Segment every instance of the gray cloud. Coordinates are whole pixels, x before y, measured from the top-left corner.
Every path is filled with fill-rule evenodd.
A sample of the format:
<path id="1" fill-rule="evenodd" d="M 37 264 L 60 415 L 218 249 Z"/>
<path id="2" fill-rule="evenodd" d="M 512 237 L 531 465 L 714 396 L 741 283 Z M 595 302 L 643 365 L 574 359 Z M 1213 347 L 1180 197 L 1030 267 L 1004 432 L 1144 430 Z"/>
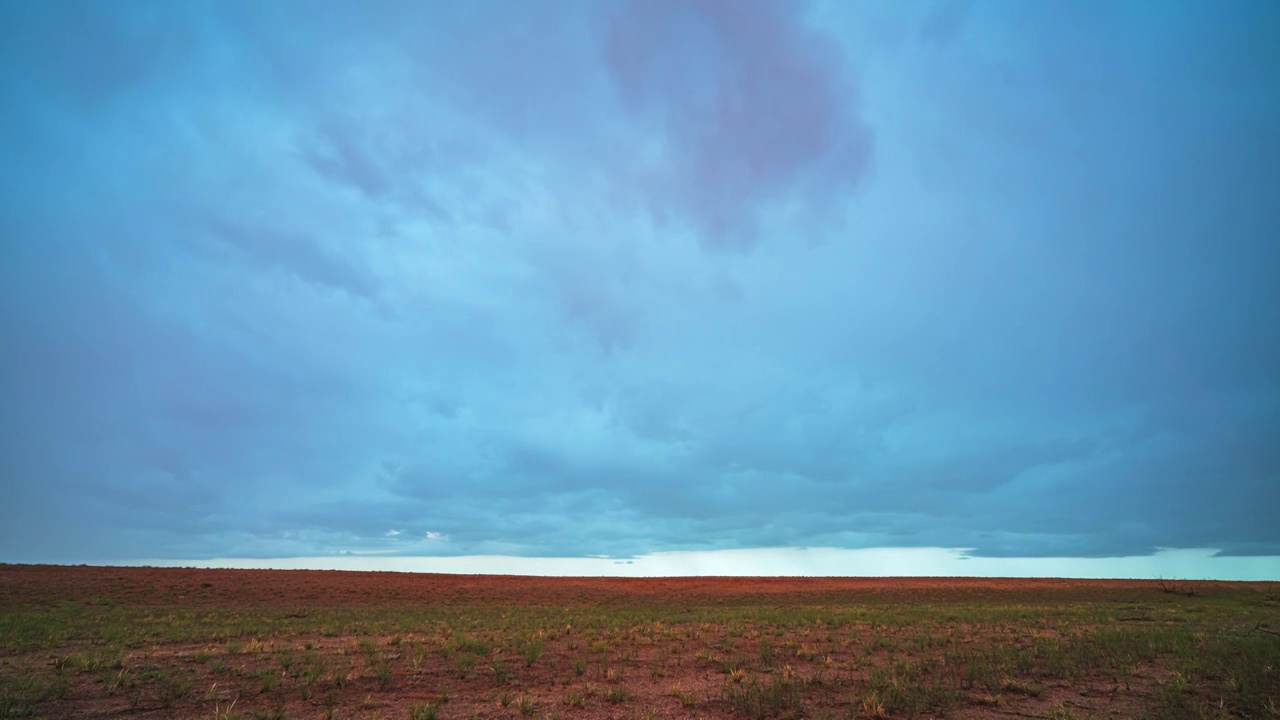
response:
<path id="1" fill-rule="evenodd" d="M 59 100 L 80 111 L 93 111 L 105 104 L 125 97 L 158 80 L 167 66 L 188 61 L 186 51 L 195 41 L 195 25 L 184 12 L 166 13 L 162 17 L 139 11 L 136 6 L 109 7 L 91 3 L 61 3 L 40 8 L 16 5 L 6 9 L 6 26 L 2 32 L 12 60 L 29 82 L 35 82 Z"/>
<path id="2" fill-rule="evenodd" d="M 873 146 L 870 129 L 864 124 L 850 74 L 827 37 L 806 27 L 793 6 L 775 2 L 706 0 L 692 3 L 660 2 L 628 2 L 612 17 L 604 38 L 603 54 L 627 112 L 638 114 L 659 130 L 666 158 L 648 190 L 655 209 L 688 214 L 710 248 L 748 247 L 756 241 L 764 205 L 789 199 L 791 191 L 804 187 L 804 213 L 824 217 L 861 182 L 868 170 Z"/>
<path id="3" fill-rule="evenodd" d="M 1275 67 L 1274 10 L 1185 4 L 1156 24 L 1123 8 L 985 3 L 935 6 L 700 2 L 560 5 L 554 10 L 280 2 L 171 7 L 147 21 L 105 11 L 74 38 L 50 33 L 71 9 L 5 5 L 3 95 L 0 225 L 0 478 L 0 560 L 61 560 L 378 553 L 636 554 L 654 550 L 792 545 L 964 547 L 987 556 L 1144 554 L 1160 547 L 1214 547 L 1227 554 L 1280 554 L 1273 508 L 1280 506 L 1280 287 L 1276 249 L 1280 92 L 1261 67 Z M 86 55 L 130 45 L 120 65 L 79 78 Z M 177 50 L 150 29 L 172 25 L 191 41 Z"/>
<path id="4" fill-rule="evenodd" d="M 342 290 L 358 296 L 368 296 L 376 292 L 376 281 L 368 272 L 351 263 L 334 257 L 317 238 L 310 237 L 291 230 L 278 230 L 212 217 L 203 222 L 211 237 L 237 250 L 256 262 L 291 274 L 303 281 Z"/>

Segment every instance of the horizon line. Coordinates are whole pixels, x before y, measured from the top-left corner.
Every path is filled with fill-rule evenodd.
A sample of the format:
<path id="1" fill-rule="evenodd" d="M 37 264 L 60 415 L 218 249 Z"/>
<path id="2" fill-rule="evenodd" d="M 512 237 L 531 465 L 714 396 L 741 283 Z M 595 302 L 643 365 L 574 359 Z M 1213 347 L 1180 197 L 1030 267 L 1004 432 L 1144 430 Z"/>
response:
<path id="1" fill-rule="evenodd" d="M 1162 549 L 1148 555 L 1104 557 L 1002 557 L 972 556 L 957 548 L 860 548 L 775 547 L 750 549 L 662 551 L 625 557 L 575 556 L 521 556 L 494 554 L 452 555 L 401 555 L 345 553 L 277 557 L 147 558 L 6 564 L 213 569 L 326 570 L 362 572 L 400 572 L 465 576 L 671 578 L 749 577 L 756 578 L 914 578 L 1159 580 L 1242 582 L 1280 582 L 1280 556 L 1222 556 L 1214 548 Z"/>

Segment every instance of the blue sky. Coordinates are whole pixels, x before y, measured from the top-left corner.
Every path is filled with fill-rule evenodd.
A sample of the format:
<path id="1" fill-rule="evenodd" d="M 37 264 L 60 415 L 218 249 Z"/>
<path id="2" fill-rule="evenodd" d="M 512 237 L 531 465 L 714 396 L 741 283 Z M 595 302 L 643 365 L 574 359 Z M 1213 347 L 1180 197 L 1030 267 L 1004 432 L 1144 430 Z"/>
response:
<path id="1" fill-rule="evenodd" d="M 195 1 L 0 2 L 0 392 L 0 561 L 69 562 L 415 556 L 740 558 L 748 550 L 776 570 L 780 548 L 939 549 L 1000 569 L 1008 558 L 1184 558 L 1192 575 L 1215 555 L 1280 578 L 1280 44 L 1280 6 L 1272 2 L 761 2 L 756 0 L 484 2 Z M 932 566 L 901 550 L 902 573 Z"/>

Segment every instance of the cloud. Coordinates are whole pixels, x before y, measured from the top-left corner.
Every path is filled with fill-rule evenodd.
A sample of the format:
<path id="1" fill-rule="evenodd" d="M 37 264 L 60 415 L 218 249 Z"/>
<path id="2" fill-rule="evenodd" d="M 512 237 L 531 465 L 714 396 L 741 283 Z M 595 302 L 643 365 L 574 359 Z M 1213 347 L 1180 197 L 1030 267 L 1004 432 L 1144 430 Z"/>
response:
<path id="1" fill-rule="evenodd" d="M 347 554 L 580 556 L 784 546 L 961 548 L 978 557 L 1143 555 L 1165 546 L 1261 557 L 1280 551 L 1271 509 L 1280 504 L 1280 341 L 1269 320 L 1280 315 L 1274 237 L 1280 100 L 1263 67 L 1277 66 L 1274 10 L 1185 5 L 1155 25 L 1117 10 L 1091 12 L 1070 6 L 788 4 L 711 2 L 566 3 L 551 11 L 388 4 L 315 8 L 309 3 L 168 6 L 157 14 L 92 10 L 59 40 L 69 8 L 5 5 L 0 30 L 15 59 L 0 74 L 6 107 L 0 201 L 0 477 L 10 478 L 0 516 L 0 559 L 78 561 L 152 557 L 278 557 Z M 126 47 L 124 63 L 91 83 L 97 53 Z M 170 24 L 189 40 L 178 46 L 154 34 Z"/>
<path id="2" fill-rule="evenodd" d="M 395 529 L 391 529 L 386 532 L 388 537 L 394 537 L 400 535 L 400 531 Z"/>
<path id="3" fill-rule="evenodd" d="M 36 74 L 34 80 L 77 110 L 92 111 L 160 80 L 167 64 L 181 64 L 188 59 L 186 50 L 195 40 L 196 26 L 184 12 L 166 13 L 164 21 L 131 5 L 112 8 L 73 4 L 46 8 L 11 8 L 6 11 L 6 45 L 21 51 Z M 68 46 L 75 46 L 75 53 L 64 52 Z"/>
<path id="4" fill-rule="evenodd" d="M 798 191 L 802 214 L 819 218 L 811 227 L 816 231 L 868 172 L 873 146 L 871 131 L 860 117 L 860 103 L 850 74 L 830 39 L 806 25 L 793 4 L 759 1 L 700 0 L 692 3 L 627 1 L 610 19 L 603 40 L 603 55 L 626 112 L 656 129 L 661 154 L 645 187 L 650 205 L 658 212 L 675 212 L 690 219 L 709 248 L 726 249 L 749 247 L 757 241 L 767 205 L 783 203 Z"/>
<path id="5" fill-rule="evenodd" d="M 290 274 L 306 282 L 342 290 L 358 296 L 370 296 L 376 289 L 375 282 L 368 273 L 335 257 L 323 248 L 317 239 L 289 230 L 276 230 L 233 223 L 211 217 L 206 224 L 210 236 L 243 254 L 246 259 Z"/>
<path id="6" fill-rule="evenodd" d="M 944 0 L 935 4 L 928 11 L 918 29 L 919 38 L 926 43 L 939 47 L 944 47 L 954 41 L 963 28 L 965 18 L 972 9 L 974 3 L 969 0 Z"/>

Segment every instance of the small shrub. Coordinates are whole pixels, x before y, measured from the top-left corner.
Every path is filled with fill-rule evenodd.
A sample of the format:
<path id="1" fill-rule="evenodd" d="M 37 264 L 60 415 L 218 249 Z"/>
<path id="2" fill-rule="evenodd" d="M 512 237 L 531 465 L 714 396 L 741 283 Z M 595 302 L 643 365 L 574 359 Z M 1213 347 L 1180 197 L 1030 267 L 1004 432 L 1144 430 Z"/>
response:
<path id="1" fill-rule="evenodd" d="M 543 653 L 545 645 L 545 639 L 538 637 L 526 642 L 521 652 L 521 656 L 525 663 L 526 667 L 531 667 L 540 658 Z"/>
<path id="2" fill-rule="evenodd" d="M 193 681 L 187 678 L 182 678 L 170 677 L 161 683 L 159 695 L 162 703 L 165 708 L 170 708 L 178 700 L 184 697 L 190 693 L 193 687 Z"/>
<path id="3" fill-rule="evenodd" d="M 622 687 L 612 687 L 605 691 L 604 699 L 608 702 L 616 704 L 624 701 L 628 698 L 628 693 L 626 689 Z"/>
<path id="4" fill-rule="evenodd" d="M 791 673 L 784 673 L 770 677 L 769 683 L 761 684 L 756 678 L 745 684 L 727 683 L 723 691 L 724 698 L 737 715 L 760 719 L 769 718 L 799 718 L 803 713 L 803 704 L 801 696 L 802 682 Z"/>
<path id="5" fill-rule="evenodd" d="M 409 716 L 410 720 L 435 720 L 438 712 L 438 705 L 435 703 L 417 704 L 410 707 L 409 712 Z"/>
<path id="6" fill-rule="evenodd" d="M 684 692 L 683 689 L 678 686 L 673 686 L 670 691 L 671 695 L 677 699 L 684 708 L 693 708 L 696 704 L 696 699 L 692 694 Z"/>

